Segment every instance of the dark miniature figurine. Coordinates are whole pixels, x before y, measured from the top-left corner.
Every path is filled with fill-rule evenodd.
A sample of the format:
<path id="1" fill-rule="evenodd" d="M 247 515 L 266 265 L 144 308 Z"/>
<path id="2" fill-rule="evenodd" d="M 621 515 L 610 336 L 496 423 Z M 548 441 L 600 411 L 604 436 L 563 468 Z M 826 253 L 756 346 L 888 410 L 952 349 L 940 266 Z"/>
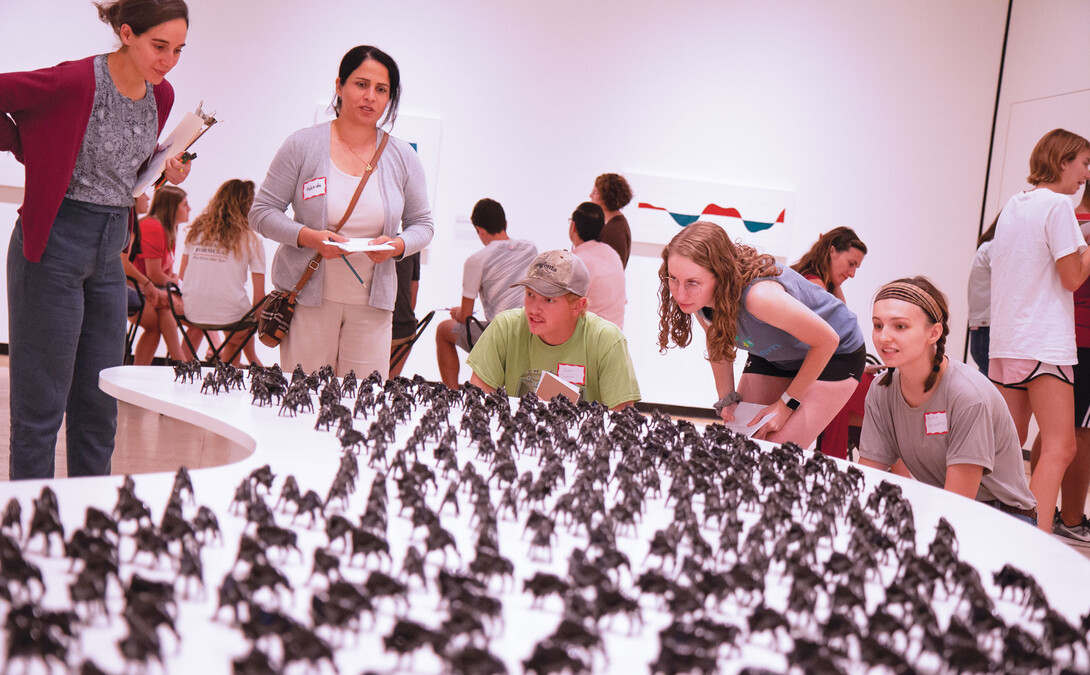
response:
<path id="1" fill-rule="evenodd" d="M 42 500 L 36 500 L 30 523 L 29 532 L 27 536 L 27 544 L 37 536 L 41 535 L 43 539 L 43 550 L 46 555 L 50 555 L 52 551 L 52 541 L 53 535 L 57 535 L 63 548 L 64 540 L 64 529 L 61 523 L 54 496 L 54 500 L 52 504 Z M 43 487 L 43 492 L 49 489 Z"/>
<path id="2" fill-rule="evenodd" d="M 21 540 L 23 537 L 22 514 L 21 504 L 17 498 L 12 497 L 5 506 L 0 524 L 0 531 L 18 530 L 17 538 Z"/>
<path id="3" fill-rule="evenodd" d="M 449 663 L 451 671 L 456 675 L 505 675 L 508 671 L 502 661 L 486 649 L 473 646 L 468 646 L 450 656 Z"/>
<path id="4" fill-rule="evenodd" d="M 277 526 L 274 524 L 260 524 L 256 531 L 257 539 L 267 551 L 273 549 L 281 549 L 285 557 L 290 553 L 289 549 L 293 550 L 299 554 L 301 560 L 303 556 L 302 552 L 297 543 L 298 536 L 293 530 Z"/>
<path id="5" fill-rule="evenodd" d="M 194 536 L 198 536 L 202 544 L 206 544 L 211 536 L 222 542 L 222 534 L 216 517 L 214 512 L 206 506 L 202 505 L 198 509 L 197 513 L 193 521 Z"/>
<path id="6" fill-rule="evenodd" d="M 280 495 L 274 507 L 276 509 L 286 508 L 288 504 L 295 504 L 301 495 L 300 489 L 297 481 L 294 475 L 288 475 L 285 479 Z"/>
<path id="7" fill-rule="evenodd" d="M 550 675 L 563 672 L 578 673 L 585 673 L 590 672 L 589 665 L 574 655 L 563 645 L 550 640 L 537 643 L 530 657 L 522 662 L 524 672 L 539 675 Z"/>
<path id="8" fill-rule="evenodd" d="M 398 619 L 389 634 L 384 637 L 383 642 L 386 651 L 398 654 L 400 662 L 406 656 L 425 646 L 430 646 L 436 656 L 442 656 L 445 652 L 447 639 L 442 633 L 428 628 L 416 622 L 405 619 Z"/>

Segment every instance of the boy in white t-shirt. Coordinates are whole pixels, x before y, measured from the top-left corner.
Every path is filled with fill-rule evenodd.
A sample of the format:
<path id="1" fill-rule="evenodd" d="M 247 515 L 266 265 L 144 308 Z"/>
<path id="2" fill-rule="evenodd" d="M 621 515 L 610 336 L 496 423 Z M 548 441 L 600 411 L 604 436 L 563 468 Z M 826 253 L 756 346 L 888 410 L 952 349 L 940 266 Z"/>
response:
<path id="1" fill-rule="evenodd" d="M 457 347 L 468 352 L 489 322 L 500 312 L 522 306 L 523 294 L 520 288 L 511 288 L 513 284 L 524 277 L 529 266 L 537 255 L 536 245 L 529 241 L 512 239 L 508 236 L 506 216 L 502 206 L 495 200 L 483 198 L 475 205 L 470 219 L 484 248 L 467 258 L 464 265 L 461 303 L 450 310 L 450 319 L 440 322 L 436 331 L 436 350 L 441 379 L 448 387 L 459 388 L 459 364 Z M 473 315 L 475 302 L 479 295 L 484 311 L 484 322 L 466 321 Z"/>

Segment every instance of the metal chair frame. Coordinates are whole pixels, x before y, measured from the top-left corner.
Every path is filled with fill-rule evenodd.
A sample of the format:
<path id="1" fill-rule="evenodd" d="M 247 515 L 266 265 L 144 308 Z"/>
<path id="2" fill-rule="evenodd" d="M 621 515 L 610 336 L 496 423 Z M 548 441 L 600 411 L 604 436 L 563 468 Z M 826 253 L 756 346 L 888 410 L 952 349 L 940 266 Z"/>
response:
<path id="1" fill-rule="evenodd" d="M 236 359 L 256 333 L 258 324 L 258 314 L 267 297 L 265 296 L 255 304 L 238 320 L 229 324 L 217 325 L 195 323 L 183 314 L 178 312 L 174 302 L 174 294 L 182 295 L 178 286 L 172 282 L 167 285 L 168 302 L 173 315 L 179 327 L 186 345 L 192 354 L 206 366 L 219 361 L 230 363 Z M 210 357 L 205 359 L 200 358 L 184 326 L 192 326 L 200 329 L 212 352 Z M 223 351 L 235 335 L 244 332 L 245 338 L 227 358 L 222 357 Z M 216 346 L 210 336 L 213 330 L 228 333 L 220 344 Z"/>
<path id="2" fill-rule="evenodd" d="M 401 361 L 405 359 L 413 346 L 419 339 L 428 325 L 434 317 L 435 311 L 433 310 L 417 322 L 412 338 L 407 342 L 400 344 L 391 352 L 390 361 L 390 366 L 391 370 Z"/>

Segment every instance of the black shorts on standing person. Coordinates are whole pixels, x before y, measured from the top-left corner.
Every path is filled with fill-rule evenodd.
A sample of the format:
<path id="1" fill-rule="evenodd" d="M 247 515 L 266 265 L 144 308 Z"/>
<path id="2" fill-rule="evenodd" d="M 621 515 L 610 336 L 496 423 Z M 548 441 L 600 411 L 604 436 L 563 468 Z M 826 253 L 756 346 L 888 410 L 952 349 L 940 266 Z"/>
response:
<path id="1" fill-rule="evenodd" d="M 398 287 L 393 311 L 391 353 L 395 352 L 398 346 L 411 341 L 415 333 L 417 322 L 415 311 L 417 289 L 420 278 L 420 253 L 417 252 L 395 263 Z M 409 355 L 410 348 L 400 358 L 398 363 L 391 365 L 390 377 L 400 374 Z"/>

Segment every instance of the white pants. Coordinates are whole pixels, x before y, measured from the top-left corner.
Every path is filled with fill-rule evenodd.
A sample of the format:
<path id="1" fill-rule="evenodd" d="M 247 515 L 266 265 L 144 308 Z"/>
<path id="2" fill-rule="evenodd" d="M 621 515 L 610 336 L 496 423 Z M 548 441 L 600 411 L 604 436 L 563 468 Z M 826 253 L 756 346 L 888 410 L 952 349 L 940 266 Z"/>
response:
<path id="1" fill-rule="evenodd" d="M 342 377 L 352 369 L 361 380 L 377 369 L 384 379 L 388 377 L 392 328 L 392 311 L 377 309 L 368 305 L 346 304 L 326 300 L 318 307 L 298 305 L 289 332 L 281 344 L 281 367 L 288 375 L 299 363 L 308 374 L 328 364 L 333 366 L 338 376 Z"/>

